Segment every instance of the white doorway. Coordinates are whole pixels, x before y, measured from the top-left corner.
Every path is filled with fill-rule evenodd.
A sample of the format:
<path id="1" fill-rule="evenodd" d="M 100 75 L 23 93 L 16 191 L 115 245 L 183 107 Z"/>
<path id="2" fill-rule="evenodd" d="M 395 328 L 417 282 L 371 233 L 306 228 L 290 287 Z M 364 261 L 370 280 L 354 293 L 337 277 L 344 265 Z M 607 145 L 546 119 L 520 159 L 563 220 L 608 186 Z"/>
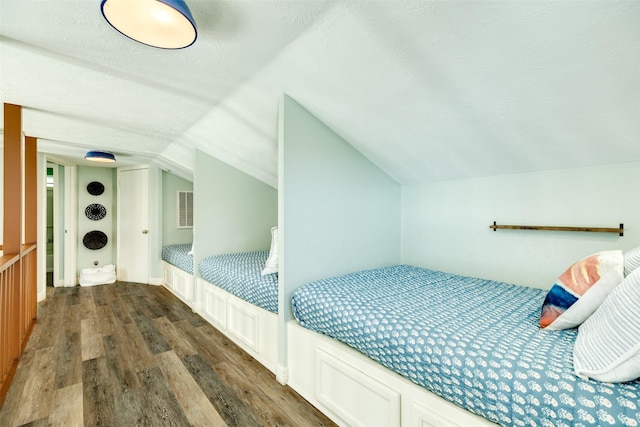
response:
<path id="1" fill-rule="evenodd" d="M 40 202 L 47 209 L 39 209 L 40 218 L 39 223 L 43 227 L 41 234 L 42 247 L 46 248 L 41 254 L 47 259 L 40 266 L 47 271 L 46 278 L 47 284 L 57 287 L 67 286 L 71 287 L 77 285 L 76 264 L 76 199 L 76 182 L 75 178 L 76 168 L 65 164 L 56 159 L 45 156 L 44 158 L 42 174 L 44 178 L 42 184 L 44 188 Z M 39 298 L 44 298 L 45 294 L 44 289 L 39 289 Z"/>
<path id="2" fill-rule="evenodd" d="M 139 283 L 149 283 L 149 169 L 142 168 L 118 169 L 118 202 L 117 211 L 118 215 L 117 240 L 118 264 L 117 268 L 118 280 Z"/>

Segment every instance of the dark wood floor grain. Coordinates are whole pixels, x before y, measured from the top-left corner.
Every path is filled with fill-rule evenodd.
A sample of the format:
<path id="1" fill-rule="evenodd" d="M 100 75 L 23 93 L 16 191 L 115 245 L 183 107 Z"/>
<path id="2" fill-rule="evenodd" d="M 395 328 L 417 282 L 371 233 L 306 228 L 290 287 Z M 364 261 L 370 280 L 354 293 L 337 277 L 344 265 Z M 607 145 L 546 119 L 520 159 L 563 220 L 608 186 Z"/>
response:
<path id="1" fill-rule="evenodd" d="M 118 281 L 114 284 L 91 287 L 48 288 L 48 299 L 38 305 L 38 319 L 0 413 L 0 426 L 239 426 L 334 426 L 332 422 L 288 387 L 278 384 L 273 374 L 253 359 L 164 288 Z"/>

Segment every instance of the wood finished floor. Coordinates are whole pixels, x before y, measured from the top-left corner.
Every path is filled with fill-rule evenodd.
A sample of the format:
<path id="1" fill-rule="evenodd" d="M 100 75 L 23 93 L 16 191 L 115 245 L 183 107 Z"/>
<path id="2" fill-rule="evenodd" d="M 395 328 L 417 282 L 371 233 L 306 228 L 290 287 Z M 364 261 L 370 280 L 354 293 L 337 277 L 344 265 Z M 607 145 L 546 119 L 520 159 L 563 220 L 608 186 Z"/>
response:
<path id="1" fill-rule="evenodd" d="M 273 374 L 235 345 L 163 287 L 121 282 L 103 286 L 48 289 L 48 299 L 38 305 L 38 318 L 0 413 L 0 426 L 289 426 L 334 426 L 332 422 L 288 387 L 277 383 Z"/>

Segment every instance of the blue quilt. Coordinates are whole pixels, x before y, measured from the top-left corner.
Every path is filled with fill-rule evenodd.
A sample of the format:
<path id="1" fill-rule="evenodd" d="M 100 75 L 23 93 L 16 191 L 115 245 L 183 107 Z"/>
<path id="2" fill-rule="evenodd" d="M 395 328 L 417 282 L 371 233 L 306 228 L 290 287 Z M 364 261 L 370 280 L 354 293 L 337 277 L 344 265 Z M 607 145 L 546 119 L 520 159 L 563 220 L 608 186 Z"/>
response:
<path id="1" fill-rule="evenodd" d="M 614 385 L 580 378 L 573 373 L 572 352 L 577 330 L 542 331 L 538 322 L 546 291 L 475 278 L 465 277 L 404 265 L 353 273 L 310 283 L 296 290 L 292 298 L 293 315 L 302 326 L 338 339 L 405 377 L 454 403 L 503 426 L 640 426 L 640 381 Z"/>
<path id="2" fill-rule="evenodd" d="M 193 274 L 193 267 L 194 261 L 192 256 L 187 253 L 191 251 L 192 244 L 175 244 L 162 247 L 161 259 L 190 274 Z"/>
<path id="3" fill-rule="evenodd" d="M 269 251 L 252 252 L 220 255 L 204 258 L 200 264 L 199 269 L 202 278 L 211 283 L 244 300 L 274 313 L 278 313 L 278 274 L 261 275 L 268 257 Z"/>

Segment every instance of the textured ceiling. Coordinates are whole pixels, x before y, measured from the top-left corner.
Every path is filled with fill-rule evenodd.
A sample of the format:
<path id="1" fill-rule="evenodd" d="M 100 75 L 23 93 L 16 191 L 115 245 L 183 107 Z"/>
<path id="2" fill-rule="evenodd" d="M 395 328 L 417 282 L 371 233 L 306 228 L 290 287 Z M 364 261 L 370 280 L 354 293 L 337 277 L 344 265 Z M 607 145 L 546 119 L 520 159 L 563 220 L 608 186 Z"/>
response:
<path id="1" fill-rule="evenodd" d="M 198 41 L 186 50 L 171 51 L 156 49 L 133 42 L 112 29 L 102 18 L 98 0 L 1 0 L 0 5 L 0 101 L 22 105 L 24 133 L 38 137 L 41 150 L 78 163 L 89 148 L 115 151 L 120 165 L 154 162 L 187 178 L 191 174 L 196 147 L 276 187 L 277 181 L 277 101 L 282 92 L 287 92 L 402 184 L 616 163 L 640 160 L 640 1 L 307 1 L 229 1 L 187 0 L 199 29 Z"/>

